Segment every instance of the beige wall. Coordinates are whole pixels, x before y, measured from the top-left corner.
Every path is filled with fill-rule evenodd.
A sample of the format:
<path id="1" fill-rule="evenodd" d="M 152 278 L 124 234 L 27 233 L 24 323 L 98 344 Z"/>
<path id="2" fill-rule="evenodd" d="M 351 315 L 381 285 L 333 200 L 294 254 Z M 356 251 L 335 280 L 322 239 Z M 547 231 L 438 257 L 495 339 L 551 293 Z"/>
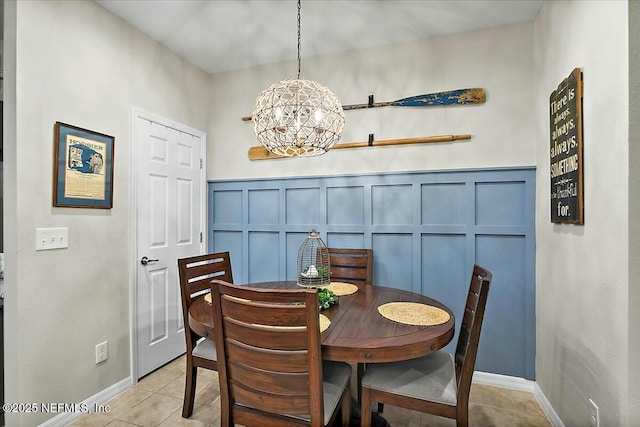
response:
<path id="1" fill-rule="evenodd" d="M 335 151 L 321 158 L 249 162 L 246 149 L 256 144 L 251 127 L 239 118 L 250 113 L 257 93 L 274 81 L 296 75 L 294 62 L 207 76 L 91 2 L 63 1 L 6 2 L 5 67 L 5 241 L 6 261 L 5 348 L 6 400 L 16 402 L 79 402 L 129 376 L 129 303 L 133 257 L 130 233 L 131 109 L 132 105 L 208 132 L 208 179 L 218 179 L 530 165 L 538 165 L 537 214 L 537 381 L 566 426 L 586 425 L 586 399 L 593 398 L 600 407 L 602 425 L 625 425 L 625 421 L 638 420 L 638 380 L 639 339 L 629 324 L 637 321 L 640 292 L 630 289 L 631 257 L 640 253 L 637 226 L 628 220 L 639 213 L 638 202 L 628 203 L 627 195 L 638 194 L 638 173 L 629 170 L 629 138 L 638 143 L 638 129 L 629 127 L 629 117 L 638 117 L 637 101 L 627 99 L 629 92 L 639 94 L 637 72 L 629 75 L 627 17 L 630 10 L 638 26 L 638 4 L 618 1 L 547 1 L 535 22 L 304 60 L 302 77 L 316 79 L 340 94 L 343 103 L 363 103 L 371 93 L 379 102 L 436 91 L 474 86 L 484 87 L 489 95 L 485 105 L 448 108 L 386 108 L 348 112 L 343 141 L 365 140 L 370 132 L 380 139 L 471 133 L 471 141 L 444 144 Z M 548 95 L 575 66 L 583 69 L 585 77 L 585 227 L 549 224 L 548 153 Z M 114 208 L 108 211 L 55 208 L 51 207 L 52 145 L 53 123 L 59 120 L 116 136 Z M 65 251 L 34 252 L 35 227 L 69 226 L 71 246 Z M 106 339 L 110 342 L 108 363 L 94 365 L 94 345 Z M 10 425 L 35 425 L 48 416 L 9 416 Z"/>
<path id="2" fill-rule="evenodd" d="M 11 64 L 12 46 L 7 46 L 10 61 L 5 72 L 7 87 L 15 83 L 17 103 L 15 118 L 4 125 L 15 138 L 5 138 L 5 164 L 12 164 L 5 179 L 6 197 L 7 261 L 5 313 L 6 319 L 5 363 L 7 367 L 6 402 L 79 402 L 128 377 L 130 368 L 130 304 L 132 256 L 131 241 L 131 110 L 134 106 L 198 129 L 206 130 L 208 115 L 206 97 L 209 76 L 187 63 L 91 1 L 20 1 L 6 3 L 10 14 L 15 13 L 14 43 L 17 54 Z M 57 120 L 115 136 L 115 166 L 113 210 L 52 208 L 53 125 Z M 69 249 L 35 252 L 35 227 L 69 226 Z M 11 425 L 36 425 L 52 415 L 8 416 Z M 95 366 L 94 346 L 104 340 L 109 340 L 109 361 Z"/>
<path id="3" fill-rule="evenodd" d="M 536 228 L 537 337 L 536 380 L 566 426 L 588 426 L 587 399 L 593 399 L 599 407 L 601 426 L 631 426 L 628 417 L 629 404 L 628 395 L 630 314 L 628 309 L 629 287 L 628 217 L 629 163 L 629 98 L 627 1 L 555 1 L 545 2 L 535 22 L 535 66 L 534 81 L 536 102 L 534 112 L 537 167 Z M 584 78 L 584 138 L 585 226 L 550 224 L 549 154 L 549 95 L 576 66 L 582 69 Z"/>
<path id="4" fill-rule="evenodd" d="M 433 92 L 470 87 L 481 87 L 487 90 L 487 101 L 484 105 L 418 108 L 394 107 L 347 111 L 343 142 L 366 141 L 370 132 L 378 139 L 406 138 L 447 134 L 472 134 L 471 140 L 452 143 L 339 150 L 316 158 L 261 161 L 248 161 L 247 149 L 257 144 L 251 123 L 241 122 L 241 117 L 251 113 L 258 93 L 274 82 L 295 76 L 297 65 L 291 62 L 214 75 L 210 126 L 208 132 L 209 147 L 207 159 L 209 179 L 366 173 L 377 172 L 533 165 L 535 161 L 531 112 L 533 104 L 533 56 L 532 22 L 443 37 L 401 43 L 393 45 L 302 60 L 302 77 L 317 80 L 339 94 L 343 104 L 366 103 L 369 93 L 378 101 L 387 101 Z"/>

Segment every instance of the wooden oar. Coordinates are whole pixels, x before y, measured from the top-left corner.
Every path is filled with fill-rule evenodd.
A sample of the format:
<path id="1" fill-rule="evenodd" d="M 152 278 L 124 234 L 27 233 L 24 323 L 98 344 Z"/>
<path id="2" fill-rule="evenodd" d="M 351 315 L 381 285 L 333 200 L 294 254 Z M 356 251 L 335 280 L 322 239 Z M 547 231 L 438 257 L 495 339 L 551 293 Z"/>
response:
<path id="1" fill-rule="evenodd" d="M 466 134 L 462 135 L 447 135 L 413 138 L 383 140 L 368 142 L 353 142 L 336 144 L 332 149 L 360 148 L 374 146 L 374 147 L 381 146 L 396 145 L 415 144 L 428 143 L 449 142 L 457 140 L 466 140 L 471 139 L 471 135 Z M 249 160 L 261 160 L 281 158 L 286 158 L 286 156 L 280 156 L 272 153 L 262 146 L 254 146 L 249 149 L 248 154 Z"/>
<path id="2" fill-rule="evenodd" d="M 445 105 L 484 104 L 486 100 L 486 91 L 482 88 L 468 88 L 449 91 L 432 93 L 404 98 L 395 101 L 387 102 L 373 102 L 373 96 L 370 96 L 369 103 L 361 104 L 343 105 L 343 110 L 349 110 L 371 108 L 389 106 L 412 107 L 423 107 Z M 243 121 L 252 121 L 252 116 L 241 117 Z"/>

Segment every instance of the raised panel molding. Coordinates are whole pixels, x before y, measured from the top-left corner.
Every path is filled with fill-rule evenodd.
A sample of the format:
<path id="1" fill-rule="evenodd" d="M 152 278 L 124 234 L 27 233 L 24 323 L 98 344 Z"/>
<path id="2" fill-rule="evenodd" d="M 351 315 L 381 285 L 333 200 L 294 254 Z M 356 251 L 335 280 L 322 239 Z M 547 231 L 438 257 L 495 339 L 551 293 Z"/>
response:
<path id="1" fill-rule="evenodd" d="M 374 252 L 373 280 L 375 285 L 405 289 L 433 297 L 448 305 L 455 313 L 459 325 L 472 266 L 477 263 L 492 271 L 494 278 L 489 296 L 476 370 L 531 379 L 535 379 L 535 167 L 524 167 L 359 175 L 210 181 L 208 192 L 208 243 L 210 251 L 230 250 L 235 283 L 296 278 L 298 248 L 312 227 L 317 229 L 327 245 L 337 247 L 372 248 Z"/>

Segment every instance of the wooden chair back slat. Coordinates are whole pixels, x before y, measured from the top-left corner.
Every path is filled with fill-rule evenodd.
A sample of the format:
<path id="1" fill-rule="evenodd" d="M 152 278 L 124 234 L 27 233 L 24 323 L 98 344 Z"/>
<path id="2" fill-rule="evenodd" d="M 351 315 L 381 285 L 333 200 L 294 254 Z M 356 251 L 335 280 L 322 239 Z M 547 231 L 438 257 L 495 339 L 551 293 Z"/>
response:
<path id="1" fill-rule="evenodd" d="M 186 319 L 188 315 L 188 309 L 197 295 L 210 288 L 210 283 L 212 279 L 217 279 L 232 283 L 233 279 L 229 252 L 220 252 L 217 253 L 201 255 L 182 259 L 178 259 L 178 265 L 184 318 Z"/>
<path id="2" fill-rule="evenodd" d="M 340 267 L 331 265 L 331 277 L 333 281 L 341 281 L 350 282 L 357 281 L 358 283 L 362 283 L 366 282 L 367 278 L 367 271 L 364 269 L 355 269 L 352 267 Z"/>
<path id="3" fill-rule="evenodd" d="M 262 369 L 257 369 L 240 361 L 236 359 L 228 364 L 228 375 L 236 380 L 236 382 L 243 384 L 250 384 L 252 389 L 265 393 L 292 396 L 300 395 L 304 396 L 308 396 L 309 392 L 308 376 L 306 372 L 284 372 L 273 369 L 268 370 Z"/>
<path id="4" fill-rule="evenodd" d="M 294 327 L 288 328 L 279 326 L 273 327 L 257 325 L 243 322 L 238 322 L 234 319 L 224 319 L 225 331 L 226 339 L 244 343 L 249 346 L 260 348 L 279 350 L 306 350 L 308 347 L 307 331 L 306 327 Z"/>
<path id="5" fill-rule="evenodd" d="M 373 262 L 373 249 L 334 248 L 328 248 L 331 271 L 331 281 L 341 281 L 355 284 L 359 287 L 368 286 L 372 286 Z"/>
<path id="6" fill-rule="evenodd" d="M 268 408 L 268 412 L 275 414 L 306 415 L 310 413 L 310 401 L 309 396 L 291 396 L 284 394 L 277 394 L 257 393 L 256 390 L 249 388 L 242 384 L 233 382 L 231 386 L 231 398 L 238 404 L 253 408 Z"/>
<path id="7" fill-rule="evenodd" d="M 298 325 L 306 327 L 306 313 L 305 308 L 301 305 L 296 305 L 292 303 L 282 303 L 266 305 L 246 300 L 235 298 L 225 298 L 225 302 L 223 305 L 223 316 L 231 318 L 242 318 L 248 323 L 276 326 L 293 326 Z"/>
<path id="8" fill-rule="evenodd" d="M 230 360 L 242 360 L 246 365 L 251 366 L 257 369 L 294 372 L 306 372 L 307 368 L 304 364 L 308 357 L 308 353 L 306 350 L 292 351 L 273 351 L 268 349 L 260 350 L 242 343 L 227 340 L 226 351 Z"/>

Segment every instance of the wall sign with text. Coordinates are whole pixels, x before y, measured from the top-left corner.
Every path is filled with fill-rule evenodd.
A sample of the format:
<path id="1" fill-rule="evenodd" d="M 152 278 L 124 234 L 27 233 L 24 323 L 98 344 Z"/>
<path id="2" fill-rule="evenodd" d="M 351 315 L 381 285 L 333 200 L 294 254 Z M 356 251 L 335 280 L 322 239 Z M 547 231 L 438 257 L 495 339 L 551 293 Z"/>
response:
<path id="1" fill-rule="evenodd" d="M 582 108 L 583 90 L 582 71 L 577 67 L 558 87 L 550 96 L 550 176 L 551 222 L 558 223 L 584 224 L 584 217 L 583 146 Z"/>

